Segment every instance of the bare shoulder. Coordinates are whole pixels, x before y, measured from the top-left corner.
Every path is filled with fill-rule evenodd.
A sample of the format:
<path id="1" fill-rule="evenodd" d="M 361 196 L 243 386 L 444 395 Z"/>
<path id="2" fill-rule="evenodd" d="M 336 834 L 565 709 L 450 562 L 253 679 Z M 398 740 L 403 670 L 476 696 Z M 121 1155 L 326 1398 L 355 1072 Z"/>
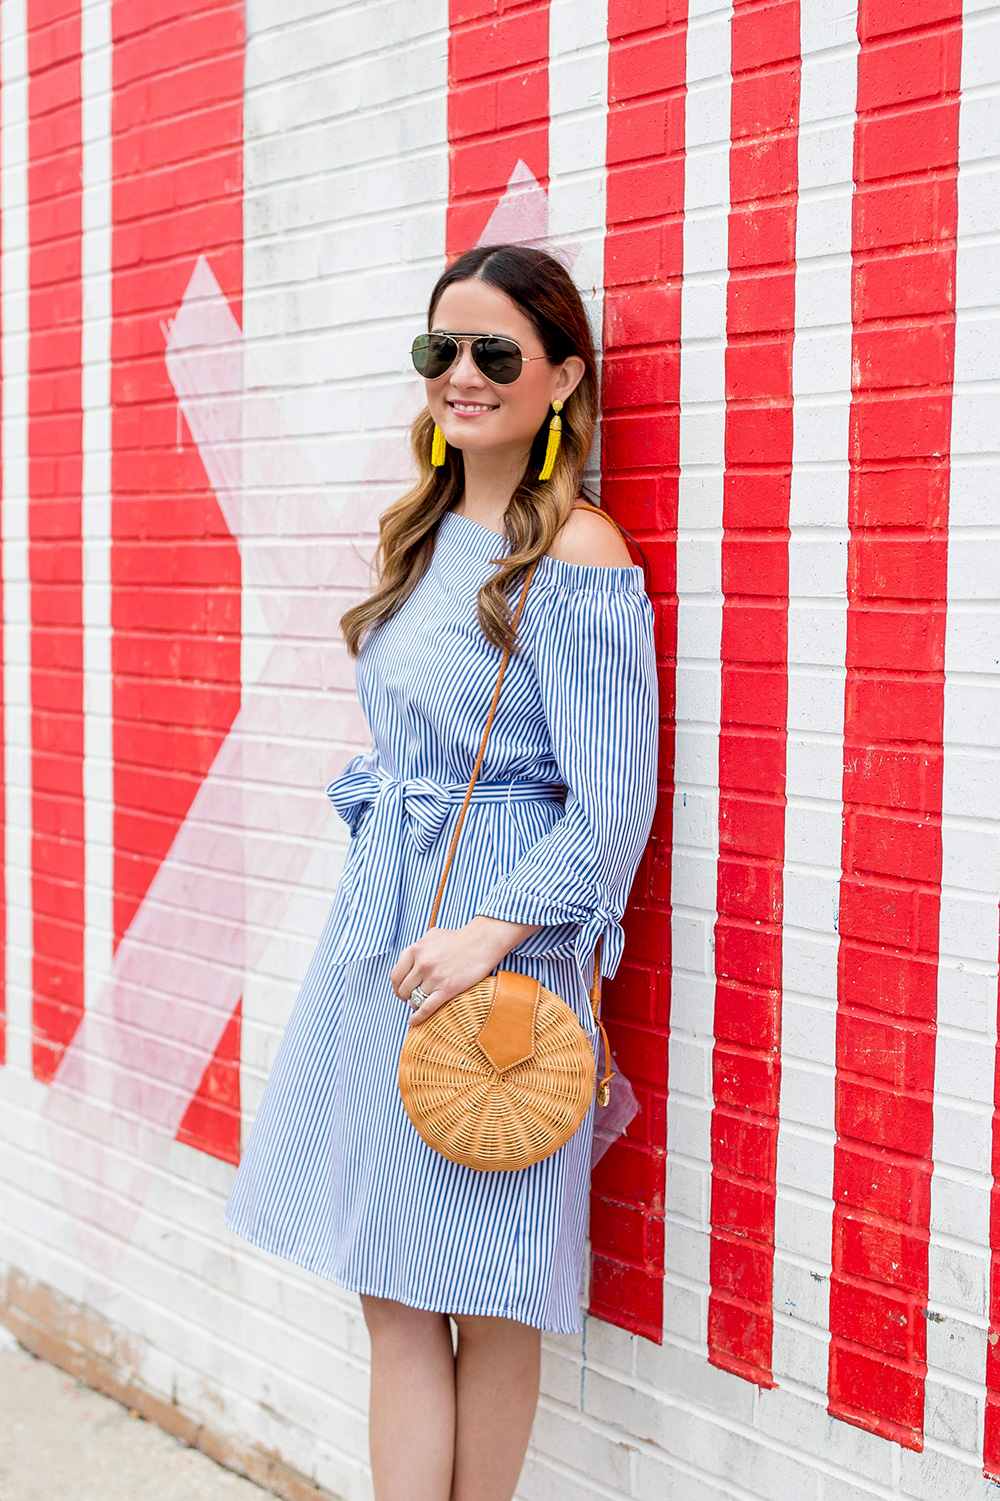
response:
<path id="1" fill-rule="evenodd" d="M 626 544 L 612 523 L 591 511 L 574 509 L 555 537 L 547 555 L 561 561 L 582 566 L 627 567 L 633 562 Z"/>

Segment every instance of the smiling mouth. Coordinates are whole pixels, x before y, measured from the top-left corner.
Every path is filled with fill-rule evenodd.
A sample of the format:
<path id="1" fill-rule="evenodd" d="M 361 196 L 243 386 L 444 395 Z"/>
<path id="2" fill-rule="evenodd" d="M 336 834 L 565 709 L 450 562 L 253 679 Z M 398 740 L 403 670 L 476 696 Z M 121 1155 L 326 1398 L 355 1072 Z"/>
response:
<path id="1" fill-rule="evenodd" d="M 452 410 L 461 415 L 474 416 L 484 414 L 498 409 L 497 405 L 448 401 L 448 405 Z"/>

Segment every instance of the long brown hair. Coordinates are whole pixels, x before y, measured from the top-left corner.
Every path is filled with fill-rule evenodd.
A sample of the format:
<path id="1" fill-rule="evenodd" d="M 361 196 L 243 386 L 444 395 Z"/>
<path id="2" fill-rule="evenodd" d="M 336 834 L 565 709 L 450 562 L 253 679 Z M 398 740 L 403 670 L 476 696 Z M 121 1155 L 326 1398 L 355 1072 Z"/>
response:
<path id="1" fill-rule="evenodd" d="M 542 484 L 539 479 L 547 440 L 548 418 L 537 431 L 524 472 L 504 515 L 504 532 L 509 548 L 478 593 L 478 619 L 485 636 L 499 648 L 513 647 L 511 595 L 528 567 L 548 550 L 580 492 L 582 477 L 594 436 L 599 402 L 597 371 L 591 331 L 583 301 L 565 267 L 554 256 L 534 248 L 507 244 L 474 249 L 457 258 L 438 279 L 429 300 L 428 329 L 444 289 L 457 282 L 479 279 L 505 294 L 533 324 L 549 360 L 556 365 L 574 354 L 584 362 L 584 376 L 565 404 L 561 445 L 552 477 Z M 368 631 L 392 617 L 411 594 L 430 563 L 438 522 L 462 494 L 464 475 L 462 452 L 449 445 L 444 466 L 435 468 L 430 461 L 434 421 L 426 406 L 415 418 L 409 435 L 419 474 L 414 486 L 383 513 L 375 559 L 377 586 L 369 598 L 345 612 L 340 622 L 351 654 L 356 656 Z"/>

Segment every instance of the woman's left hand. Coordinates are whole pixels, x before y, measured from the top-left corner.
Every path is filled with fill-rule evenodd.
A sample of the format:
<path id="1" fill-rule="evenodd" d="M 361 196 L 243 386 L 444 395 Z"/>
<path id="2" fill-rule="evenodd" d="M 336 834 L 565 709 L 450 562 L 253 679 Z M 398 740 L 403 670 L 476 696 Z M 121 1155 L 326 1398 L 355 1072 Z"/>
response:
<path id="1" fill-rule="evenodd" d="M 413 989 L 419 985 L 428 997 L 411 1015 L 410 1024 L 420 1024 L 455 996 L 488 976 L 509 951 L 537 930 L 537 925 L 514 923 L 483 916 L 477 916 L 458 930 L 430 929 L 418 940 L 403 950 L 390 974 L 393 989 L 401 999 L 408 1000 Z"/>

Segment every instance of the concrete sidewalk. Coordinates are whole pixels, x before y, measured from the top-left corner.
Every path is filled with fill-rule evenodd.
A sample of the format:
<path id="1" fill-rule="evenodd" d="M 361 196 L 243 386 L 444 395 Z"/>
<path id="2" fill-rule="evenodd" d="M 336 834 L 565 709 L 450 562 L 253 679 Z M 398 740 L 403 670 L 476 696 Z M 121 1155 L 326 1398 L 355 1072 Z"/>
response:
<path id="1" fill-rule="evenodd" d="M 269 1501 L 272 1495 L 138 1417 L 113 1400 L 79 1384 L 66 1373 L 26 1352 L 0 1325 L 0 1501 Z"/>

